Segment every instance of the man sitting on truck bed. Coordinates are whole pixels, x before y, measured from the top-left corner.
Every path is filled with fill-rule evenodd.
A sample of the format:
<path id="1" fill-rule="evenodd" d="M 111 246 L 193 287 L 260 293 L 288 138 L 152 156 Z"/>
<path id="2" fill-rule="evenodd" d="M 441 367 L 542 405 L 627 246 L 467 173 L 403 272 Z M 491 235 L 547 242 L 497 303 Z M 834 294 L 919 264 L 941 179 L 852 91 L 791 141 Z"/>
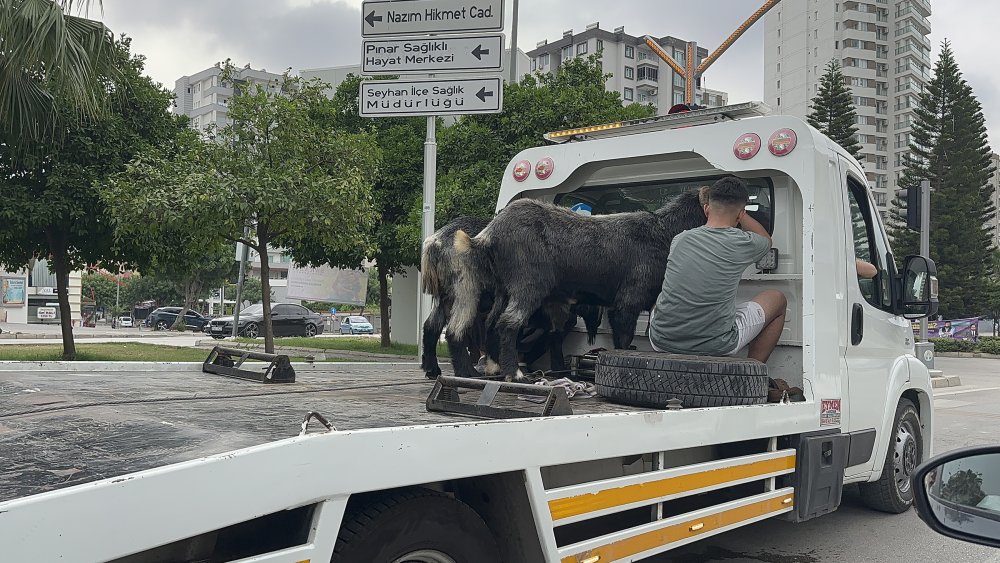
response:
<path id="1" fill-rule="evenodd" d="M 708 188 L 708 202 L 705 206 L 707 225 L 680 233 L 672 241 L 662 288 L 651 316 L 649 333 L 652 346 L 657 351 L 684 354 L 716 356 L 733 356 L 749 344 L 749 358 L 766 362 L 775 347 L 783 329 L 786 299 L 781 292 L 774 290 L 763 291 L 748 302 L 736 304 L 735 299 L 741 275 L 747 267 L 764 257 L 771 247 L 771 237 L 762 225 L 745 212 L 749 196 L 746 184 L 736 177 L 724 177 Z"/>

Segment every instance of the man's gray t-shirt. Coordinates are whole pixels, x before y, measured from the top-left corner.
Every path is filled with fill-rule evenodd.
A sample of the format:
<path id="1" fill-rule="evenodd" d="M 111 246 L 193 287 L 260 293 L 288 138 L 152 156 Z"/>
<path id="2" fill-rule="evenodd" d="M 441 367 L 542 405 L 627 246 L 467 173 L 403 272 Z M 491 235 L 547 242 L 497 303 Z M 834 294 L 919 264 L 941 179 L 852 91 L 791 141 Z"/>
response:
<path id="1" fill-rule="evenodd" d="M 735 228 L 712 228 L 704 226 L 682 232 L 675 236 L 672 242 L 662 287 L 655 306 L 655 312 L 649 333 L 652 344 L 659 350 L 672 353 L 706 355 L 724 355 L 733 351 L 739 341 L 735 321 L 735 299 L 741 274 L 749 265 L 761 259 L 770 250 L 770 241 L 761 235 Z"/>

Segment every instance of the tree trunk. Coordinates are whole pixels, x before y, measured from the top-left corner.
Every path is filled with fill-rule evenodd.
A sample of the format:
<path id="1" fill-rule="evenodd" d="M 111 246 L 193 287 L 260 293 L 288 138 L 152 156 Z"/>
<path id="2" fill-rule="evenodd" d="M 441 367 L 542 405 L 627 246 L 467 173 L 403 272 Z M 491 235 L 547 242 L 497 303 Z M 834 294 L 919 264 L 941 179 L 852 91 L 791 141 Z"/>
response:
<path id="1" fill-rule="evenodd" d="M 262 224 L 258 224 L 258 245 L 257 250 L 261 260 L 261 278 L 262 292 L 263 322 L 260 328 L 265 340 L 265 353 L 274 354 L 274 340 L 272 328 L 271 303 L 269 275 L 269 269 L 267 249 L 268 237 L 266 226 Z"/>
<path id="2" fill-rule="evenodd" d="M 380 323 L 381 339 L 381 346 L 388 348 L 391 344 L 391 337 L 389 320 L 388 276 L 388 273 L 382 267 L 377 265 L 378 270 L 380 302 L 380 311 L 381 319 Z"/>
<path id="3" fill-rule="evenodd" d="M 201 288 L 201 284 L 197 277 L 186 280 L 183 286 L 184 302 L 178 315 L 171 327 L 171 330 L 183 332 L 187 329 L 185 316 L 188 311 L 193 309 L 194 301 Z"/>
<path id="4" fill-rule="evenodd" d="M 68 291 L 69 263 L 66 249 L 62 241 L 49 234 L 49 247 L 53 260 L 53 264 L 57 280 L 57 296 L 59 305 L 63 347 L 63 361 L 72 361 L 76 360 L 76 351 L 72 325 L 72 314 L 69 302 Z"/>

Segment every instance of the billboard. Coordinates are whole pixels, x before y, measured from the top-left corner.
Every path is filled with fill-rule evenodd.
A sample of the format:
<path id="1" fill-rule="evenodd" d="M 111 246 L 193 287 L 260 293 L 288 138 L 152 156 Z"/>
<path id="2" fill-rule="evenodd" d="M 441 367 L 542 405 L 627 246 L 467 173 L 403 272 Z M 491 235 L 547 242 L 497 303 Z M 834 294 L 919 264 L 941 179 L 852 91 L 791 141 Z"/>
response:
<path id="1" fill-rule="evenodd" d="M 956 319 L 948 320 L 928 321 L 928 338 L 950 338 L 960 340 L 978 340 L 978 324 L 981 318 L 977 318 Z M 920 330 L 920 322 L 913 322 L 911 325 L 914 331 L 914 335 L 918 337 Z"/>
<path id="2" fill-rule="evenodd" d="M 367 270 L 346 270 L 323 266 L 314 268 L 303 266 L 293 263 L 288 270 L 287 298 L 304 300 L 348 304 L 361 306 L 365 304 L 367 295 L 368 275 Z"/>
<path id="3" fill-rule="evenodd" d="M 26 279 L 19 277 L 4 277 L 0 279 L 0 306 L 7 307 L 23 307 L 26 302 Z"/>

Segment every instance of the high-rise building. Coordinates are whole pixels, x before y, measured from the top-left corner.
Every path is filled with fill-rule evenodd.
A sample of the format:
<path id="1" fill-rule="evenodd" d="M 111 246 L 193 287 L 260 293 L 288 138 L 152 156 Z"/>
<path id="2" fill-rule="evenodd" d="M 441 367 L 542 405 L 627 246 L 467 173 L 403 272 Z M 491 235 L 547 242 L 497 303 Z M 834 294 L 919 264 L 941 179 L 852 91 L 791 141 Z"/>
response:
<path id="1" fill-rule="evenodd" d="M 228 100 L 236 90 L 259 84 L 276 91 L 281 87 L 282 75 L 245 67 L 235 71 L 231 85 L 224 84 L 221 77 L 222 69 L 219 64 L 189 76 L 180 77 L 175 83 L 175 93 L 174 112 L 188 116 L 191 120 L 190 127 L 202 130 L 214 125 L 220 128 L 228 124 Z"/>
<path id="2" fill-rule="evenodd" d="M 778 113 L 805 117 L 818 90 L 818 83 L 829 60 L 840 61 L 857 110 L 858 139 L 862 147 L 860 159 L 882 213 L 886 214 L 909 153 L 910 135 L 918 95 L 930 80 L 930 0 L 873 0 L 863 1 L 783 0 L 765 16 L 764 67 L 764 99 Z"/>
<path id="3" fill-rule="evenodd" d="M 624 104 L 639 103 L 655 105 L 658 114 L 664 114 L 675 104 L 684 102 L 684 77 L 677 73 L 648 47 L 643 37 L 627 35 L 621 26 L 611 32 L 601 29 L 598 22 L 587 26 L 585 31 L 576 34 L 571 30 L 565 31 L 562 38 L 551 42 L 545 41 L 539 42 L 534 50 L 527 53 L 531 60 L 531 71 L 554 72 L 565 61 L 578 56 L 587 56 L 594 53 L 602 53 L 602 63 L 604 72 L 611 75 L 606 84 L 607 90 L 620 92 Z M 686 57 L 687 41 L 673 37 L 667 36 L 654 39 L 660 48 L 683 67 Z M 696 102 L 703 105 L 716 105 L 729 99 L 726 93 L 714 90 L 705 90 L 699 82 L 696 91 Z M 708 50 L 699 46 L 697 54 L 698 64 L 709 55 Z"/>

